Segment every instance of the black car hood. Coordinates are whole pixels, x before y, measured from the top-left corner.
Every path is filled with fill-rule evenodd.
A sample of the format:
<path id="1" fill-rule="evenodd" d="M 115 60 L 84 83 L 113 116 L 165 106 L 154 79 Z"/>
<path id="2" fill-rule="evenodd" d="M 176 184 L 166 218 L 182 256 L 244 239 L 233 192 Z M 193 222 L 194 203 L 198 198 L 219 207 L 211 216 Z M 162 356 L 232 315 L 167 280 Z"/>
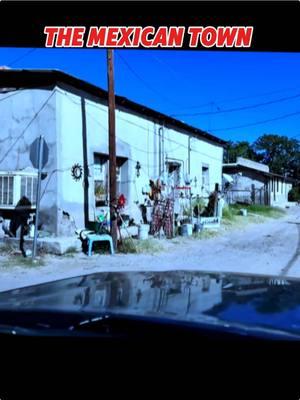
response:
<path id="1" fill-rule="evenodd" d="M 121 315 L 177 321 L 186 323 L 231 326 L 237 325 L 247 329 L 268 330 L 296 335 L 300 337 L 300 281 L 277 277 L 251 276 L 243 275 L 210 273 L 195 271 L 168 271 L 164 272 L 105 272 L 71 278 L 0 293 L 0 325 L 1 323 L 1 310 L 47 310 L 63 312 L 69 311 L 85 313 Z"/>

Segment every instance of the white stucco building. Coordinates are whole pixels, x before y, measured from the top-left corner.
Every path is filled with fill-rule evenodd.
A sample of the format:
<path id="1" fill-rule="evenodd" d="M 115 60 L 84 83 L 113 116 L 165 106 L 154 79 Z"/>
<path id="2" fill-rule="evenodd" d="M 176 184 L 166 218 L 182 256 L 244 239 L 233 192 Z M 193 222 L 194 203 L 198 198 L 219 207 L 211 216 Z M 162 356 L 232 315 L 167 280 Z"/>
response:
<path id="1" fill-rule="evenodd" d="M 237 201 L 245 201 L 251 203 L 261 204 L 273 206 L 286 206 L 288 202 L 288 193 L 292 188 L 292 184 L 294 180 L 283 175 L 281 175 L 270 172 L 269 166 L 247 159 L 238 156 L 235 163 L 228 163 L 223 165 L 223 170 L 225 177 L 230 175 L 232 179 L 230 189 L 227 193 L 227 201 L 230 203 L 234 203 Z M 222 185 L 226 184 L 226 178 Z"/>
<path id="2" fill-rule="evenodd" d="M 49 148 L 49 160 L 44 170 L 48 175 L 42 182 L 41 219 L 43 229 L 58 235 L 65 234 L 63 223 L 63 210 L 74 219 L 77 228 L 83 228 L 90 221 L 94 221 L 98 208 L 104 206 L 108 195 L 108 121 L 107 92 L 91 84 L 59 71 L 45 70 L 0 70 L 0 110 L 1 114 L 0 155 L 0 213 L 5 214 L 19 200 L 18 196 L 26 194 L 34 202 L 34 177 L 30 184 L 20 178 L 14 179 L 7 177 L 8 173 L 34 176 L 29 157 L 29 146 L 40 134 L 44 135 Z M 139 205 L 144 203 L 149 179 L 155 180 L 161 177 L 168 182 L 167 188 L 182 187 L 189 181 L 193 193 L 205 196 L 214 189 L 216 183 L 222 184 L 222 166 L 224 141 L 208 133 L 120 96 L 116 96 L 116 124 L 118 179 L 118 192 L 124 194 L 127 200 L 126 211 L 138 224 L 141 220 Z M 82 178 L 75 181 L 71 168 L 78 164 L 82 169 Z M 21 179 L 24 185 L 19 187 Z M 137 164 L 141 167 L 138 173 Z"/>

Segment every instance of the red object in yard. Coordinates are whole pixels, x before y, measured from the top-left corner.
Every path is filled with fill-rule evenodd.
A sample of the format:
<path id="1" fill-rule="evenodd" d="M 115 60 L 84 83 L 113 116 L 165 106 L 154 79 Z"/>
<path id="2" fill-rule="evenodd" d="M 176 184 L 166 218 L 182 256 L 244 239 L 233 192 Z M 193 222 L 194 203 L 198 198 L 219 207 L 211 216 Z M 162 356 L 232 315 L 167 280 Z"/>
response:
<path id="1" fill-rule="evenodd" d="M 119 208 L 123 208 L 124 207 L 126 203 L 126 199 L 124 195 L 122 194 L 121 194 L 118 199 L 118 206 Z"/>

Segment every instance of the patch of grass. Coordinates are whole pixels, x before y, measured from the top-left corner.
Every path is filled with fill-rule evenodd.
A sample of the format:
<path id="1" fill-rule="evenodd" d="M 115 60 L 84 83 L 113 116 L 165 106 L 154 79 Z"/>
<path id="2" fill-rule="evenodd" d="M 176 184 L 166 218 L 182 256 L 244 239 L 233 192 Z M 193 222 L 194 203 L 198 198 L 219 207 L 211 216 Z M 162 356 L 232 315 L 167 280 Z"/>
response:
<path id="1" fill-rule="evenodd" d="M 43 259 L 37 258 L 34 262 L 31 257 L 16 256 L 12 257 L 11 255 L 2 265 L 2 266 L 7 268 L 16 266 L 20 267 L 33 268 L 38 267 L 46 265 L 45 264 Z"/>
<path id="2" fill-rule="evenodd" d="M 69 247 L 63 256 L 64 257 L 71 258 L 75 257 L 75 255 L 77 252 L 77 250 L 75 246 L 70 246 L 72 247 Z"/>
<path id="3" fill-rule="evenodd" d="M 74 246 L 72 246 L 68 248 L 65 254 L 73 254 L 77 252 L 77 248 Z"/>
<path id="4" fill-rule="evenodd" d="M 164 249 L 157 239 L 150 238 L 145 240 L 141 240 L 125 238 L 122 242 L 118 247 L 118 252 L 126 254 L 130 253 L 134 253 L 138 254 L 145 253 L 152 254 L 160 252 Z"/>
<path id="5" fill-rule="evenodd" d="M 205 229 L 201 232 L 193 233 L 193 236 L 191 236 L 195 239 L 207 239 L 215 237 L 219 235 L 219 232 L 217 230 Z"/>
<path id="6" fill-rule="evenodd" d="M 71 253 L 65 253 L 63 256 L 63 257 L 68 258 L 74 258 L 75 257 L 75 253 L 73 252 Z"/>
<path id="7" fill-rule="evenodd" d="M 122 240 L 123 241 L 119 244 L 118 245 L 118 252 L 121 253 L 127 254 L 132 253 L 137 253 L 137 248 L 136 243 L 137 241 L 133 239 L 126 238 Z"/>
<path id="8" fill-rule="evenodd" d="M 275 207 L 260 205 L 245 205 L 233 204 L 235 205 L 225 206 L 223 210 L 223 217 L 221 221 L 222 225 L 225 230 L 240 226 L 241 227 L 249 223 L 263 223 L 266 218 L 279 218 L 285 215 L 285 210 Z M 247 216 L 241 216 L 241 209 L 246 209 L 248 212 Z"/>
<path id="9" fill-rule="evenodd" d="M 267 219 L 263 216 L 257 215 L 249 215 L 247 218 L 248 222 L 251 223 L 259 224 L 260 223 L 264 223 L 266 220 Z"/>
<path id="10" fill-rule="evenodd" d="M 239 210 L 234 207 L 230 206 L 225 206 L 223 209 L 222 219 L 226 221 L 233 221 L 235 220 L 237 215 L 239 214 Z M 240 208 L 242 208 L 241 206 Z"/>
<path id="11" fill-rule="evenodd" d="M 278 207 L 267 206 L 261 205 L 251 205 L 245 206 L 234 204 L 236 205 L 230 205 L 229 207 L 233 212 L 237 212 L 238 214 L 241 209 L 247 209 L 248 213 L 257 214 L 255 215 L 271 218 L 279 218 L 285 215 L 286 211 L 285 210 Z"/>
<path id="12" fill-rule="evenodd" d="M 0 244 L 0 254 L 6 255 L 9 254 L 13 253 L 15 250 L 15 249 L 12 245 L 4 243 Z"/>

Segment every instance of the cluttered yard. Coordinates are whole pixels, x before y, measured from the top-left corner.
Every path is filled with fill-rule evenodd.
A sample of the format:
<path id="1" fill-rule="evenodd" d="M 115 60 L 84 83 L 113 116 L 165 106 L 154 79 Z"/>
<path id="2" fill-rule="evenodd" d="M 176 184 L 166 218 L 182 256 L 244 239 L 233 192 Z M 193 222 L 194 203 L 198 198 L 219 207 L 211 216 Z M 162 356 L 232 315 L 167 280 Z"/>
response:
<path id="1" fill-rule="evenodd" d="M 298 187 L 297 166 L 269 159 L 269 144 L 272 143 L 272 154 L 282 154 L 282 147 L 298 161 L 298 143 L 287 143 L 282 137 L 265 135 L 258 139 L 256 151 L 244 152 L 217 136 L 154 109 L 119 96 L 115 96 L 115 112 L 107 101 L 107 91 L 60 70 L 18 70 L 3 68 L 1 72 L 1 112 L 3 123 L 3 141 L 0 151 L 0 290 L 100 271 L 180 269 L 215 270 L 284 274 L 298 274 L 300 238 L 299 225 L 299 207 L 290 203 L 298 200 L 293 192 Z M 115 123 L 106 125 L 114 114 Z M 27 127 L 20 138 L 23 122 Z M 273 150 L 273 144 L 277 145 L 278 151 Z"/>
<path id="2" fill-rule="evenodd" d="M 103 271 L 156 270 L 174 270 L 183 269 L 270 274 L 294 276 L 300 276 L 300 207 L 295 206 L 285 209 L 264 206 L 250 205 L 246 207 L 248 212 L 244 213 L 245 208 L 237 205 L 224 208 L 222 221 L 219 230 L 206 229 L 189 237 L 179 236 L 173 239 L 157 238 L 149 238 L 145 240 L 125 239 L 115 255 L 109 255 L 105 249 L 95 252 L 90 258 L 81 252 L 71 251 L 63 256 L 56 256 L 47 254 L 41 255 L 34 264 L 30 259 L 23 258 L 17 251 L 3 246 L 0 255 L 1 275 L 0 290 L 4 290 L 64 278 Z"/>

